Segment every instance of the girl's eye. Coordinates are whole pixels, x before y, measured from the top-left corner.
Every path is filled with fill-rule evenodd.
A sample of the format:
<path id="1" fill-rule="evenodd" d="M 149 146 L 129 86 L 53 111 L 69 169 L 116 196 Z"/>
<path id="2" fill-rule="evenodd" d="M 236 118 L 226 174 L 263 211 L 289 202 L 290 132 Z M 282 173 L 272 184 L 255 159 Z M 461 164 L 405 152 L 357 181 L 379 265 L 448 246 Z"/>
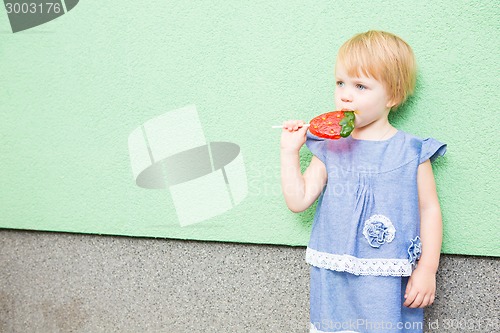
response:
<path id="1" fill-rule="evenodd" d="M 365 86 L 361 84 L 357 84 L 356 87 L 360 90 L 364 90 L 367 88 Z"/>
<path id="2" fill-rule="evenodd" d="M 337 81 L 336 83 L 338 87 L 343 87 L 345 85 L 344 82 L 341 81 Z"/>

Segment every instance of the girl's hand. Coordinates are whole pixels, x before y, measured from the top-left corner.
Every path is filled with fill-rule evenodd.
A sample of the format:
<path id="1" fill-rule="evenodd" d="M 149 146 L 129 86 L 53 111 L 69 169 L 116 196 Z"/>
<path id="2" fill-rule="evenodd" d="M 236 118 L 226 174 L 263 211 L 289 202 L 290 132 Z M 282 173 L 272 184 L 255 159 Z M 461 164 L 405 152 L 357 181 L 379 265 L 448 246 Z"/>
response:
<path id="1" fill-rule="evenodd" d="M 410 276 L 408 281 L 405 293 L 405 301 L 402 305 L 412 308 L 423 308 L 434 303 L 436 288 L 436 273 L 425 266 L 417 265 L 417 267 Z"/>
<path id="2" fill-rule="evenodd" d="M 291 152 L 298 152 L 303 144 L 305 143 L 306 139 L 307 127 L 302 125 L 304 125 L 304 121 L 300 120 L 289 120 L 284 122 L 283 123 L 283 127 L 281 139 L 281 149 Z"/>

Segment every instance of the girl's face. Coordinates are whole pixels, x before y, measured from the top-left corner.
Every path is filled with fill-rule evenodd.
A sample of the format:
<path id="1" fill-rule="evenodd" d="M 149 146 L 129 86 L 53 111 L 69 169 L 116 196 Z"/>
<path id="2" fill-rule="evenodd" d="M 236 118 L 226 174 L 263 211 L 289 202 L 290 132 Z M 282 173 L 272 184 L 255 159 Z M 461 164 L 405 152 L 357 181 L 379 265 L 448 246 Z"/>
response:
<path id="1" fill-rule="evenodd" d="M 348 76 L 347 71 L 341 63 L 337 62 L 335 74 L 336 79 L 335 100 L 336 110 L 355 110 L 360 111 L 356 114 L 355 121 L 355 127 L 358 129 L 378 121 L 387 121 L 387 117 L 391 107 L 395 104 L 390 101 L 383 83 L 371 77 L 362 76 L 358 77 Z"/>

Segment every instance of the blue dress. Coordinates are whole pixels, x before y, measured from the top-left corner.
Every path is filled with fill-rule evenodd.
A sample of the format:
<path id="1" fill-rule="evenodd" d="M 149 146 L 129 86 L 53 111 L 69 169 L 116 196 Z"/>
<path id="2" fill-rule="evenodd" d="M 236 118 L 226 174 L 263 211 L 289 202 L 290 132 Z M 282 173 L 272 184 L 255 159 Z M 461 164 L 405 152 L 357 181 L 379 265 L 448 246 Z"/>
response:
<path id="1" fill-rule="evenodd" d="M 310 332 L 360 332 L 364 333 L 423 332 L 423 309 L 404 307 L 404 295 L 409 276 L 415 268 L 421 251 L 417 180 L 417 170 L 419 165 L 429 159 L 433 161 L 446 152 L 446 145 L 432 138 L 422 139 L 399 130 L 393 137 L 384 141 L 357 140 L 350 136 L 339 140 L 325 140 L 308 132 L 306 144 L 313 154 L 325 164 L 328 175 L 328 181 L 319 198 L 305 259 L 310 265 Z"/>

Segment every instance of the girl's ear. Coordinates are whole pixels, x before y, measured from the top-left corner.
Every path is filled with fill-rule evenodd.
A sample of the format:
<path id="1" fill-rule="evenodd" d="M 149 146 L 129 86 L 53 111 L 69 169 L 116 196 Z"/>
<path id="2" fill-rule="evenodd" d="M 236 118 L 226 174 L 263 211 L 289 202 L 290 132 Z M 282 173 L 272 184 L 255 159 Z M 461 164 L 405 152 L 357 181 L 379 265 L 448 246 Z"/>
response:
<path id="1" fill-rule="evenodd" d="M 386 106 L 391 109 L 400 103 L 399 102 L 399 101 L 395 99 L 390 99 L 387 104 Z"/>

